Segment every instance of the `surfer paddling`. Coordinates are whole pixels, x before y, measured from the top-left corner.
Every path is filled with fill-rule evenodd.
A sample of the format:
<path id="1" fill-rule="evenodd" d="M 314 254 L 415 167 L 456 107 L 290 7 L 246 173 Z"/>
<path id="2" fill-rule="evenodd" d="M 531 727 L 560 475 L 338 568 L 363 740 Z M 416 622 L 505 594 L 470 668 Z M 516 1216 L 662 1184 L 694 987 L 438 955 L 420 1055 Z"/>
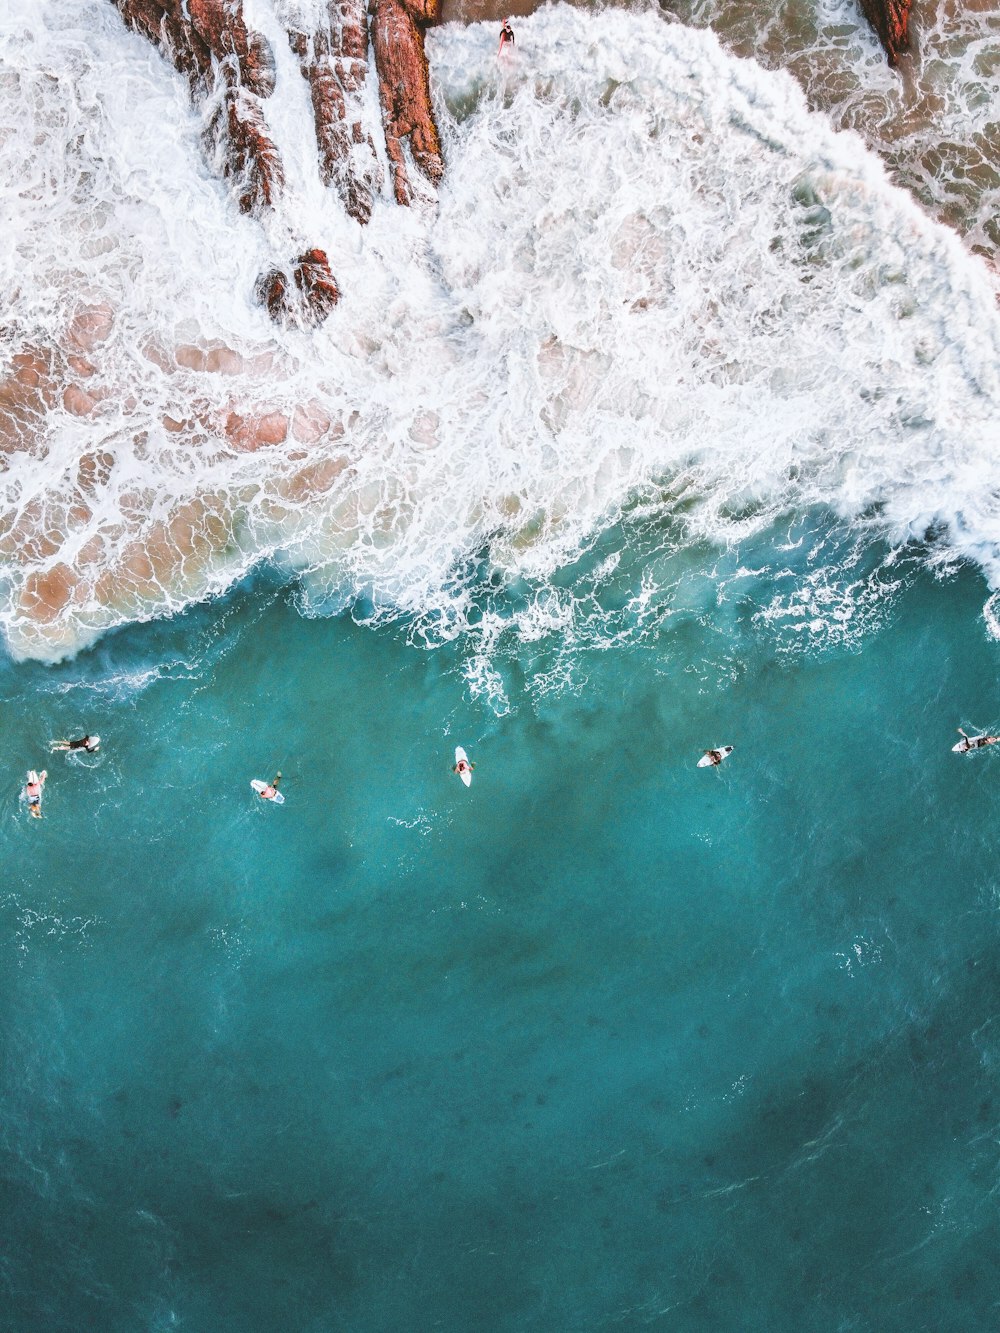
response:
<path id="1" fill-rule="evenodd" d="M 505 19 L 501 29 L 499 45 L 497 55 L 497 59 L 499 59 L 504 50 L 505 45 L 509 45 L 512 49 L 515 44 L 515 37 L 509 19 Z"/>
<path id="2" fill-rule="evenodd" d="M 698 762 L 697 767 L 718 767 L 733 751 L 734 746 L 724 746 L 718 748 L 710 749 L 705 751 L 702 758 Z"/>
<path id="3" fill-rule="evenodd" d="M 967 753 L 973 750 L 986 747 L 1000 742 L 1000 736 L 982 735 L 968 737 L 962 728 L 958 728 L 959 734 L 964 738 L 952 747 L 953 752 Z"/>
<path id="4" fill-rule="evenodd" d="M 27 775 L 27 780 L 23 793 L 29 809 L 29 813 L 34 817 L 41 817 L 41 804 L 42 794 L 47 775 L 45 769 L 39 774 L 34 770 L 30 770 Z"/>
<path id="5" fill-rule="evenodd" d="M 252 787 L 261 799 L 274 801 L 282 805 L 284 798 L 278 790 L 282 775 L 280 770 L 269 784 L 256 779 L 251 782 Z"/>
<path id="6" fill-rule="evenodd" d="M 455 763 L 452 771 L 458 775 L 466 787 L 470 786 L 472 778 L 472 771 L 476 765 L 470 762 L 464 748 L 460 747 L 456 747 L 455 754 Z"/>
<path id="7" fill-rule="evenodd" d="M 96 735 L 86 735 L 77 739 L 54 740 L 50 742 L 50 751 L 67 751 L 71 752 L 84 751 L 89 754 L 97 753 L 100 745 L 100 737 Z"/>

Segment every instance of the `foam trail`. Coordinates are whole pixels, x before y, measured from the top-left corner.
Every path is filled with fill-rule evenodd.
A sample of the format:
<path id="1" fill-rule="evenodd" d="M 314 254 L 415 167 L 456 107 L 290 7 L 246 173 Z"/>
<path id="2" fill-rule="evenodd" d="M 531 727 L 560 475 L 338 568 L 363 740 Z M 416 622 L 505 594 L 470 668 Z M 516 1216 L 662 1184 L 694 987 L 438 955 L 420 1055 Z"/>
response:
<path id="1" fill-rule="evenodd" d="M 407 211 L 382 198 L 367 229 L 350 222 L 303 156 L 292 165 L 289 195 L 264 223 L 239 217 L 206 165 L 181 80 L 102 3 L 14 0 L 0 24 L 0 178 L 12 229 L 0 276 L 11 298 L 0 354 L 0 414 L 7 467 L 0 479 L 3 629 L 14 655 L 59 658 L 125 620 L 152 617 L 224 589 L 264 558 L 298 574 L 306 610 L 327 611 L 365 598 L 375 617 L 405 614 L 434 636 L 459 634 L 472 622 L 483 581 L 547 583 L 638 495 L 664 524 L 682 515 L 687 538 L 725 544 L 762 530 L 780 514 L 821 506 L 898 542 L 937 529 L 1000 585 L 1000 502 L 992 485 L 998 433 L 1000 325 L 986 266 L 896 188 L 861 142 L 810 113 L 794 81 L 723 53 L 714 36 L 642 16 L 551 8 L 520 24 L 517 62 L 499 72 L 490 27 L 437 29 L 427 44 L 449 170 L 440 194 Z M 275 330 L 252 300 L 256 275 L 303 238 L 328 250 L 345 297 L 321 331 Z M 269 117 L 281 146 L 311 134 L 302 79 L 282 52 Z M 281 29 L 266 0 L 249 12 L 269 34 Z"/>

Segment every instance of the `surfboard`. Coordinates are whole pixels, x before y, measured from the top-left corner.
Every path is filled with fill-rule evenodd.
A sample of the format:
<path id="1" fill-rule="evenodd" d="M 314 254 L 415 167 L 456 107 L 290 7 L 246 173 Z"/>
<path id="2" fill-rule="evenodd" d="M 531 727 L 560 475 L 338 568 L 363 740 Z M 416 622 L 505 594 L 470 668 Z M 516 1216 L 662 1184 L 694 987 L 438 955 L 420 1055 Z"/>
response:
<path id="1" fill-rule="evenodd" d="M 706 753 L 697 763 L 697 767 L 704 767 L 713 766 L 710 753 Z M 722 747 L 716 747 L 721 754 L 723 760 L 729 756 L 733 750 L 734 746 L 724 746 Z"/>
<path id="2" fill-rule="evenodd" d="M 28 804 L 29 814 L 33 817 L 40 818 L 42 813 L 41 808 L 41 800 L 44 793 L 44 784 L 48 773 L 44 770 L 40 775 L 34 770 L 29 770 L 27 777 L 28 785 L 37 783 L 40 788 L 37 801 L 28 801 L 26 787 L 22 795 Z"/>
<path id="3" fill-rule="evenodd" d="M 984 748 L 988 745 L 996 743 L 996 738 L 983 735 L 964 738 L 952 747 L 952 752 L 964 753 L 968 753 L 975 749 Z M 980 745 L 976 742 L 982 742 L 985 741 L 986 745 Z"/>
<path id="4" fill-rule="evenodd" d="M 250 784 L 254 791 L 259 795 L 267 788 L 269 784 L 259 779 L 253 779 Z M 280 791 L 276 791 L 273 797 L 266 798 L 274 801 L 274 803 L 280 805 L 284 803 L 284 796 Z"/>
<path id="5" fill-rule="evenodd" d="M 455 750 L 455 762 L 457 766 L 462 760 L 467 764 L 469 763 L 467 754 L 463 747 L 457 746 Z M 464 769 L 458 774 L 466 787 L 471 787 L 472 773 L 468 769 Z"/>

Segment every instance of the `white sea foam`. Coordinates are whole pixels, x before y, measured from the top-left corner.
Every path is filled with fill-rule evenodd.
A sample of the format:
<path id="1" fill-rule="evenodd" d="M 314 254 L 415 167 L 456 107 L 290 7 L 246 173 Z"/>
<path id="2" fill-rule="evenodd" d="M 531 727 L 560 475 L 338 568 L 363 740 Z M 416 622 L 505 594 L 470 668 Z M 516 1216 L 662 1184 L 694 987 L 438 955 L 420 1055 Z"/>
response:
<path id="1" fill-rule="evenodd" d="M 1000 101 L 1000 35 L 996 7 L 986 4 L 915 6 L 910 26 L 912 52 L 893 70 L 857 0 L 820 0 L 816 5 L 778 4 L 764 14 L 756 0 L 671 0 L 670 10 L 686 22 L 713 26 L 729 49 L 743 55 L 755 54 L 765 66 L 790 70 L 806 90 L 811 107 L 827 112 L 838 127 L 858 129 L 891 169 L 894 179 L 908 188 L 937 216 L 955 226 L 970 245 L 997 259 L 1000 254 L 1000 178 L 995 167 Z"/>
<path id="2" fill-rule="evenodd" d="M 207 163 L 182 79 L 101 0 L 12 0 L 0 22 L 0 178 L 8 242 L 0 261 L 7 303 L 0 346 L 0 415 L 9 435 L 0 487 L 1 624 L 16 656 L 60 657 L 125 619 L 152 617 L 223 589 L 264 558 L 299 576 L 304 610 L 321 613 L 362 599 L 372 617 L 410 615 L 416 636 L 435 641 L 474 627 L 485 649 L 493 633 L 477 601 L 483 588 L 526 580 L 535 591 L 510 623 L 526 639 L 569 626 L 593 595 L 565 596 L 548 582 L 640 496 L 644 524 L 681 524 L 685 540 L 725 545 L 760 532 L 780 514 L 820 506 L 897 542 L 937 530 L 1000 585 L 1000 501 L 996 487 L 1000 322 L 987 266 L 897 188 L 862 142 L 809 112 L 793 79 L 723 53 L 714 36 L 644 16 L 550 8 L 519 24 L 517 58 L 498 68 L 492 27 L 440 28 L 427 41 L 448 170 L 436 200 L 427 189 L 408 211 L 382 198 L 367 229 L 349 220 L 298 144 L 312 139 L 304 80 L 284 49 L 267 115 L 288 167 L 288 192 L 264 222 L 241 217 Z M 328 250 L 344 299 L 322 330 L 276 330 L 252 300 L 258 273 L 314 244 Z M 268 0 L 254 0 L 247 13 L 276 41 L 281 29 Z M 476 670 L 493 690 L 487 651 Z"/>

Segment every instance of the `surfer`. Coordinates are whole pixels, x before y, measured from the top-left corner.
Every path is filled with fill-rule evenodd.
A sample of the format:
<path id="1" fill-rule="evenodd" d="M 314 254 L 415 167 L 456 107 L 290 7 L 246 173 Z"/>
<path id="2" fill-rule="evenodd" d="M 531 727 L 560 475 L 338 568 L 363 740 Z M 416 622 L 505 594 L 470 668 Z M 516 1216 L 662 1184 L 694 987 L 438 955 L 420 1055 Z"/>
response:
<path id="1" fill-rule="evenodd" d="M 24 796 L 28 805 L 30 814 L 35 817 L 41 817 L 41 797 L 47 775 L 45 769 L 39 774 L 34 770 L 30 770 L 27 775 L 27 780 L 24 790 Z"/>
<path id="2" fill-rule="evenodd" d="M 471 772 L 475 768 L 475 764 L 470 762 L 463 752 L 462 756 L 458 757 L 456 763 L 453 767 L 453 772 L 459 775 L 465 781 L 467 775 L 471 781 Z"/>
<path id="3" fill-rule="evenodd" d="M 713 766 L 718 766 L 731 754 L 734 747 L 730 746 L 706 750 L 701 760 L 699 761 L 698 766 L 702 767 Z"/>
<path id="4" fill-rule="evenodd" d="M 68 751 L 73 752 L 82 750 L 90 754 L 96 753 L 100 745 L 100 736 L 96 735 L 86 735 L 80 738 L 71 740 L 53 740 L 50 744 L 51 751 Z"/>
<path id="5" fill-rule="evenodd" d="M 952 748 L 956 752 L 967 753 L 972 750 L 985 747 L 1000 742 L 1000 736 L 981 735 L 971 737 L 966 734 L 962 728 L 958 728 L 959 734 L 964 738 Z"/>
<path id="6" fill-rule="evenodd" d="M 511 27 L 509 19 L 505 19 L 501 28 L 499 48 L 497 54 L 498 59 L 503 51 L 505 45 L 509 43 L 512 48 L 515 43 L 514 33 Z"/>
<path id="7" fill-rule="evenodd" d="M 282 776 L 280 770 L 269 785 L 262 785 L 258 791 L 260 798 L 266 800 L 275 800 L 279 794 L 278 787 Z"/>

